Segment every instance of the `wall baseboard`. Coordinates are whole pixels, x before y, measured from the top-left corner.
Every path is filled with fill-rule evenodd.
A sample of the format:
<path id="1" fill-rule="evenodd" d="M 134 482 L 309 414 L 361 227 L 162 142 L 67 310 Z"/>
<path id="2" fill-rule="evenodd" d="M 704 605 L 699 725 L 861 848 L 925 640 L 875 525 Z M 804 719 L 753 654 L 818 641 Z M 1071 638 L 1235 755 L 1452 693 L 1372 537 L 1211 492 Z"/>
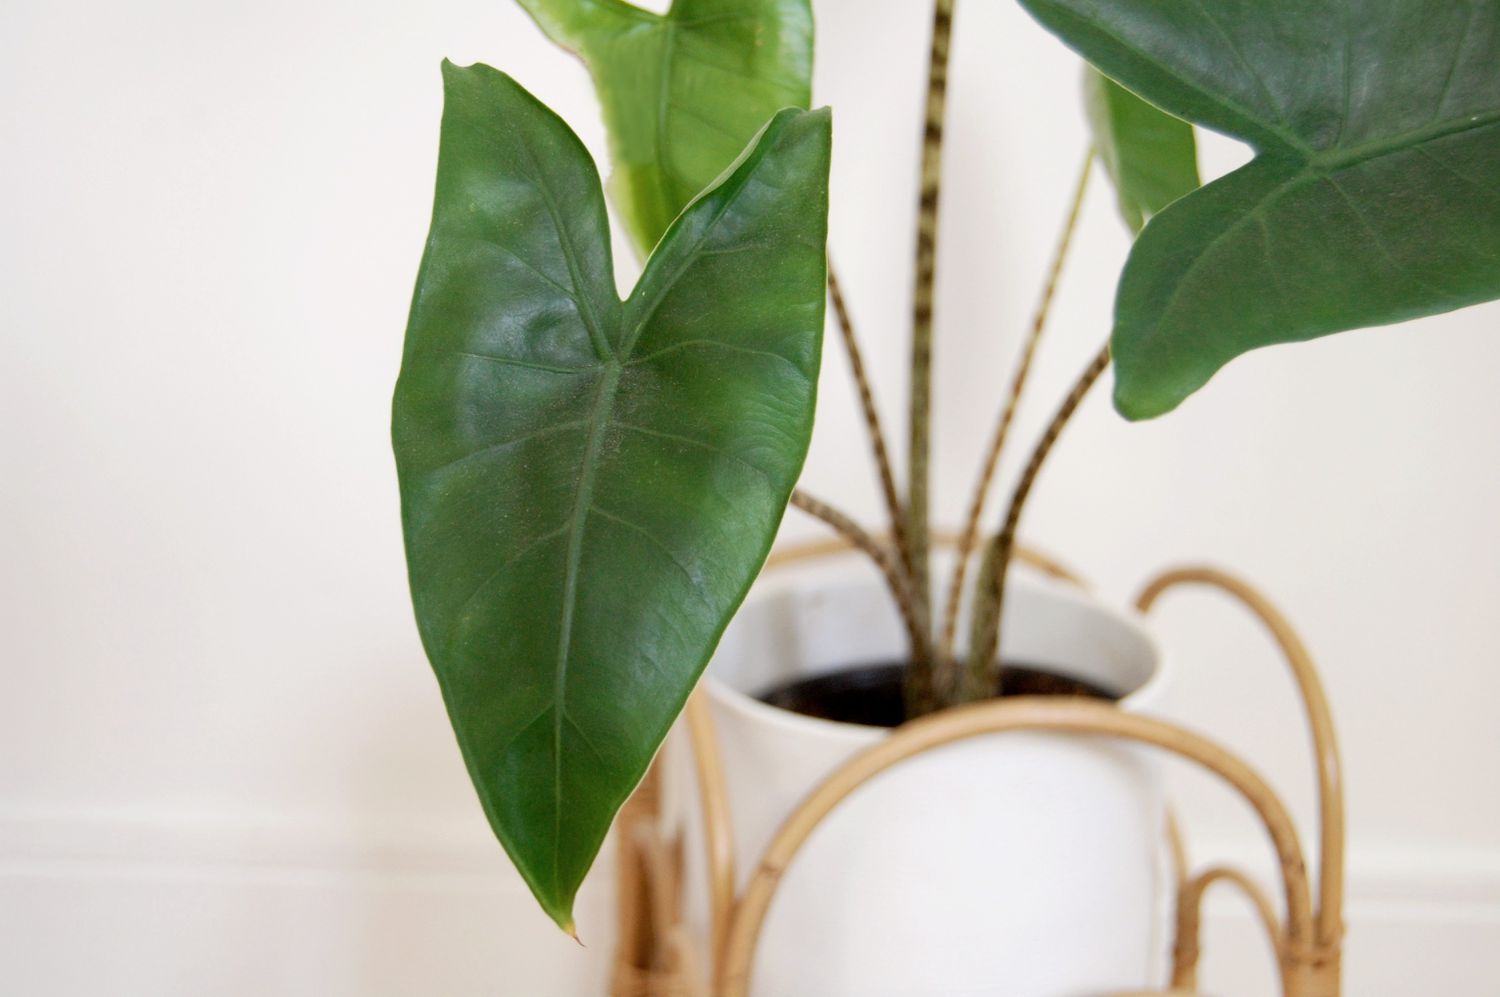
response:
<path id="1" fill-rule="evenodd" d="M 1500 850 L 1480 849 L 1352 846 L 1346 866 L 1344 993 L 1350 997 L 1493 997 L 1500 994 Z M 1238 997 L 1277 994 L 1272 958 L 1249 904 L 1232 890 L 1219 890 L 1206 897 L 1200 986 L 1205 994 Z M 1269 889 L 1274 883 L 1272 862 L 1255 841 L 1227 841 L 1193 849 L 1195 868 L 1224 861 L 1244 869 Z"/>
<path id="2" fill-rule="evenodd" d="M 481 821 L 330 823 L 78 814 L 0 817 L 0 972 L 6 991 L 40 997 L 110 994 L 114 997 L 297 995 L 380 997 L 430 994 L 535 997 L 589 997 L 602 993 L 610 948 L 609 851 L 580 899 L 579 920 L 586 950 L 563 938 L 536 908 Z M 1351 997 L 1500 994 L 1500 852 L 1433 848 L 1356 848 L 1350 852 L 1346 992 Z M 1245 905 L 1228 892 L 1208 898 L 1202 982 L 1206 993 L 1237 997 L 1274 993 L 1267 950 Z M 1243 855 L 1245 868 L 1264 878 L 1270 868 L 1246 843 L 1227 842 L 1193 851 L 1216 860 Z"/>

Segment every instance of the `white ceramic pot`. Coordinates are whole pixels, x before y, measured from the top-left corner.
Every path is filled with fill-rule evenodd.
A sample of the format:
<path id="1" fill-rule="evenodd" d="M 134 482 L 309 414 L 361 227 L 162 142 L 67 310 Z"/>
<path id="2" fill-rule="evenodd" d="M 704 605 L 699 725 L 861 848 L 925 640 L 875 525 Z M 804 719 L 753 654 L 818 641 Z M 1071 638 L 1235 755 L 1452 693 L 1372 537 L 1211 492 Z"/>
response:
<path id="1" fill-rule="evenodd" d="M 905 762 L 858 790 L 815 831 L 783 880 L 761 937 L 752 986 L 754 997 L 892 997 L 986 995 L 1013 997 L 1078 997 L 1156 984 L 1162 959 L 1163 800 L 1155 762 L 1140 748 L 1101 740 L 1009 732 L 955 744 Z M 846 558 L 767 573 L 726 634 L 706 681 L 726 767 L 741 883 L 794 805 L 843 761 L 887 735 L 883 729 L 811 719 L 760 703 L 754 696 L 787 679 L 899 659 L 904 642 L 888 597 L 868 569 Z M 1062 585 L 1017 573 L 1008 592 L 1006 657 L 1045 666 L 1120 693 L 1124 709 L 1144 710 L 1162 694 L 1161 656 L 1137 620 Z M 700 838 L 689 815 L 689 916 L 702 928 L 706 919 Z M 673 784 L 689 783 L 678 747 Z"/>

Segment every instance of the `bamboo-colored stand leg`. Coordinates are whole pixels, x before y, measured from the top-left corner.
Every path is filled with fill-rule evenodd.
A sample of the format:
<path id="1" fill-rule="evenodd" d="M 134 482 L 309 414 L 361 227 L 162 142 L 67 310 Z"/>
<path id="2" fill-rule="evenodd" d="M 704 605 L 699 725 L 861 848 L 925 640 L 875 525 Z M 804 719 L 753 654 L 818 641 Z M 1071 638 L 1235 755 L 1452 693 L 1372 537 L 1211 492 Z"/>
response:
<path id="1" fill-rule="evenodd" d="M 618 831 L 617 909 L 620 928 L 610 992 L 613 997 L 708 997 L 708 976 L 683 922 L 681 896 L 684 851 L 681 838 L 662 827 L 660 811 L 660 771 L 654 767 L 621 812 L 617 823 Z"/>
<path id="2" fill-rule="evenodd" d="M 1313 740 L 1320 800 L 1320 862 L 1316 899 L 1295 827 L 1278 797 L 1252 768 L 1217 743 L 1177 725 L 1125 712 L 1097 701 L 1055 697 L 1014 699 L 965 706 L 911 722 L 837 769 L 792 812 L 761 858 L 744 890 L 736 897 L 729 801 L 708 705 L 701 691 L 691 699 L 686 718 L 696 763 L 709 869 L 711 932 L 707 972 L 699 971 L 680 916 L 681 849 L 679 840 L 662 832 L 651 779 L 621 817 L 621 941 L 613 997 L 748 996 L 756 946 L 765 916 L 782 877 L 815 827 L 853 791 L 884 770 L 942 745 L 977 736 L 1031 730 L 1107 736 L 1153 746 L 1196 763 L 1233 787 L 1255 810 L 1279 859 L 1282 920 L 1270 898 L 1240 872 L 1218 866 L 1190 876 L 1175 818 L 1167 822 L 1178 886 L 1171 994 L 1189 996 L 1196 985 L 1201 901 L 1208 887 L 1221 881 L 1240 888 L 1253 903 L 1278 961 L 1283 997 L 1339 997 L 1345 826 L 1340 763 L 1327 699 L 1307 652 L 1287 622 L 1266 599 L 1243 582 L 1211 568 L 1184 568 L 1165 573 L 1147 585 L 1136 604 L 1145 613 L 1169 589 L 1190 585 L 1213 587 L 1234 597 L 1264 623 L 1283 652 L 1303 700 Z M 782 555 L 780 563 L 824 555 L 840 549 L 823 545 Z M 1024 559 L 1063 579 L 1077 578 L 1049 559 L 1030 554 Z"/>

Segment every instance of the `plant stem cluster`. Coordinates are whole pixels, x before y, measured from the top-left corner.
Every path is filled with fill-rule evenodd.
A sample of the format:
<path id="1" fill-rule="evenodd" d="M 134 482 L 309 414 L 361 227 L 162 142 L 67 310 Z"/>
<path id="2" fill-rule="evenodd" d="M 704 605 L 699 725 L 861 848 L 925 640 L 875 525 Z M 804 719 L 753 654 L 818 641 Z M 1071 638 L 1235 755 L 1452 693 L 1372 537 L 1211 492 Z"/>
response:
<path id="1" fill-rule="evenodd" d="M 1000 653 L 1005 582 L 1014 555 L 1020 516 L 1042 467 L 1066 424 L 1110 362 L 1108 348 L 1101 349 L 1078 379 L 1035 446 L 1007 504 L 1000 531 L 981 540 L 981 526 L 988 499 L 1050 310 L 1085 197 L 1094 156 L 1092 149 L 1086 155 L 1036 310 L 989 443 L 956 547 L 956 558 L 941 619 L 935 614 L 931 572 L 932 526 L 930 512 L 931 395 L 935 284 L 948 68 L 956 0 L 935 0 L 929 53 L 913 275 L 906 499 L 902 502 L 847 300 L 830 264 L 829 292 L 841 338 L 848 353 L 890 524 L 888 536 L 877 537 L 828 503 L 799 491 L 793 495 L 792 505 L 822 521 L 874 561 L 892 595 L 907 634 L 909 663 L 905 691 L 908 718 L 999 694 L 1003 677 Z M 967 654 L 961 654 L 955 643 L 971 558 L 978 553 L 982 563 L 970 597 L 971 615 Z"/>

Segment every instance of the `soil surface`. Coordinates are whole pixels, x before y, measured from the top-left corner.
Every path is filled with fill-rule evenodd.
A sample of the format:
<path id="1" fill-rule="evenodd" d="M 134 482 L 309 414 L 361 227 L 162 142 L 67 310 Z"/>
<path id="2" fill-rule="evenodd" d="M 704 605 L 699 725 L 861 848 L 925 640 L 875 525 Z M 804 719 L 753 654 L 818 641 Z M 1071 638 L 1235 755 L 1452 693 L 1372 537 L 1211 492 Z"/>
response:
<path id="1" fill-rule="evenodd" d="M 906 720 L 902 691 L 905 663 L 889 662 L 854 667 L 788 683 L 770 689 L 758 697 L 762 702 L 806 716 L 833 721 L 883 727 L 897 727 Z M 1118 696 L 1097 686 L 1032 665 L 1012 663 L 1005 665 L 1001 696 L 1079 696 L 1114 701 Z"/>

